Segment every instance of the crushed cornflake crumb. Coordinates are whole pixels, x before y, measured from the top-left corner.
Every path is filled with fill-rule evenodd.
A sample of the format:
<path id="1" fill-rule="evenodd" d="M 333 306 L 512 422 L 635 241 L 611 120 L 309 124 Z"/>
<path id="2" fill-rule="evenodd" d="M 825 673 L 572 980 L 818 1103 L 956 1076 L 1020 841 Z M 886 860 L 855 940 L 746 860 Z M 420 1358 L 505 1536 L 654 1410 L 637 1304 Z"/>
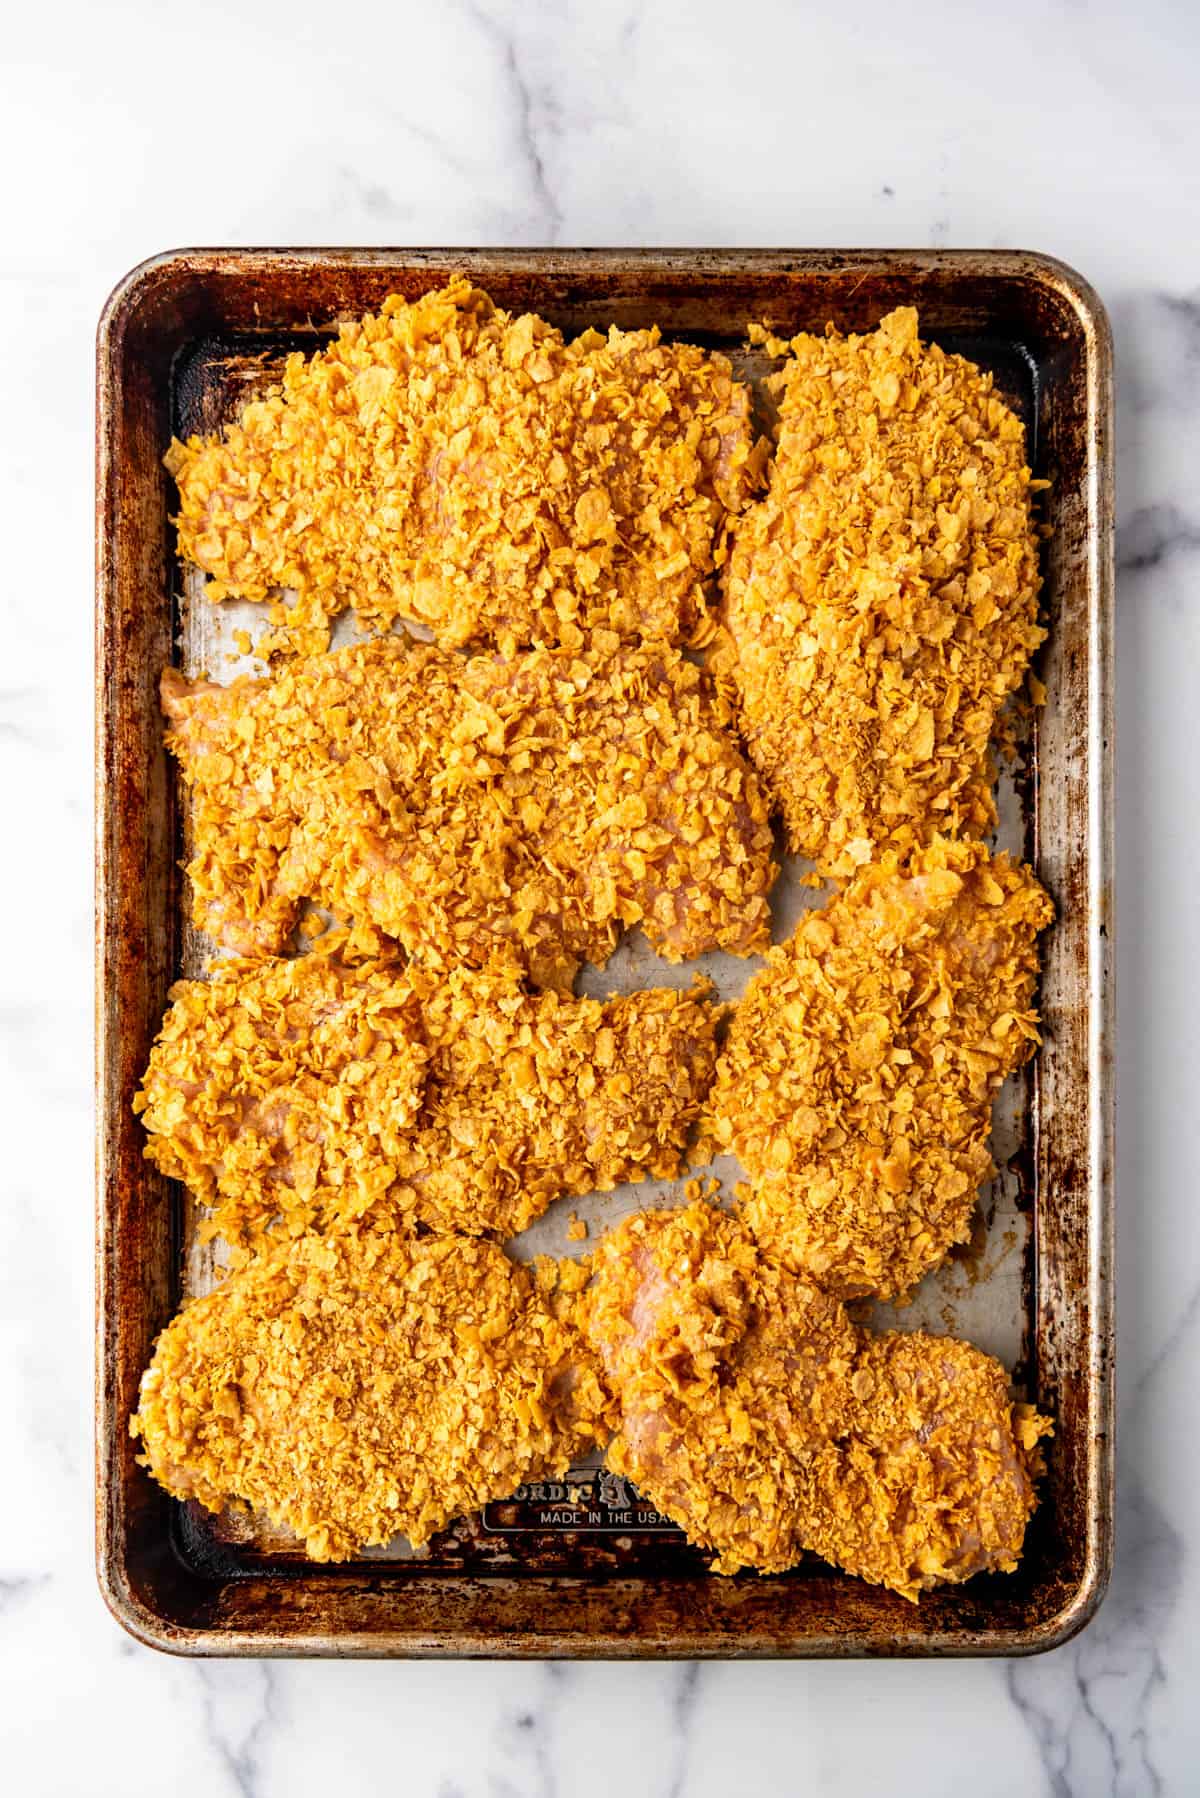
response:
<path id="1" fill-rule="evenodd" d="M 789 360 L 772 382 L 780 395 L 780 432 L 767 494 L 735 526 L 725 578 L 724 630 L 711 661 L 736 691 L 746 745 L 783 817 L 790 847 L 839 879 L 887 851 L 926 845 L 935 834 L 981 836 L 995 821 L 989 742 L 1000 706 L 1020 683 L 1030 656 L 1044 638 L 1037 607 L 1039 582 L 1023 427 L 978 367 L 919 340 L 917 313 L 897 308 L 868 336 L 805 335 L 784 344 L 755 327 L 751 338 Z"/>
<path id="2" fill-rule="evenodd" d="M 179 553 L 211 575 L 208 597 L 272 601 L 274 631 L 259 651 L 326 648 L 331 618 L 351 604 L 364 626 L 387 627 L 403 616 L 426 624 L 447 647 L 491 639 L 506 647 L 536 641 L 581 645 L 581 631 L 599 628 L 676 642 L 703 638 L 707 624 L 703 584 L 714 568 L 727 515 L 738 512 L 758 482 L 763 456 L 752 428 L 748 388 L 734 379 L 727 358 L 683 343 L 662 344 L 658 329 L 587 331 L 571 342 L 534 314 L 512 317 L 462 277 L 412 303 L 394 294 L 378 314 L 343 324 L 330 346 L 311 357 L 291 355 L 281 381 L 220 435 L 173 442 L 165 461 L 179 488 Z M 274 597 L 285 588 L 299 596 L 291 607 Z"/>
<path id="3" fill-rule="evenodd" d="M 745 956 L 769 943 L 768 893 L 776 872 L 767 805 L 702 671 L 673 650 L 623 646 L 612 633 L 599 633 L 583 654 L 554 650 L 469 658 L 392 636 L 289 665 L 272 679 L 190 685 L 172 669 L 163 676 L 163 703 L 190 795 L 190 848 L 195 922 L 226 947 L 243 954 L 279 951 L 307 897 L 346 921 L 373 924 L 419 956 L 482 965 L 500 949 L 520 958 L 540 985 L 568 986 L 581 960 L 604 963 L 622 930 L 639 924 L 657 951 L 675 962 L 718 947 Z"/>
<path id="4" fill-rule="evenodd" d="M 569 1215 L 566 1233 L 567 1239 L 572 1242 L 582 1242 L 588 1239 L 588 1226 L 585 1220 L 572 1211 Z"/>
<path id="5" fill-rule="evenodd" d="M 844 1295 L 901 1296 L 968 1234 L 978 1187 L 994 1170 L 988 1147 L 992 1103 L 1003 1080 L 1031 1056 L 1039 1040 L 1034 995 L 1037 973 L 1036 935 L 1052 920 L 1052 904 L 1030 871 L 978 843 L 939 840 L 903 861 L 893 853 L 866 867 L 827 906 L 804 913 L 790 941 L 773 949 L 733 1014 L 696 1153 L 733 1152 L 751 1177 L 743 1214 L 764 1248 L 821 1285 Z"/>
<path id="6" fill-rule="evenodd" d="M 343 938 L 329 937 L 318 951 L 294 960 L 220 963 L 209 980 L 178 982 L 135 1106 L 149 1134 L 145 1152 L 166 1175 L 182 1180 L 212 1212 L 202 1231 L 241 1244 L 260 1244 L 272 1226 L 287 1235 L 370 1220 L 390 1224 L 402 1219 L 452 1230 L 516 1234 L 558 1197 L 609 1189 L 623 1182 L 675 1177 L 714 1070 L 716 1016 L 709 982 L 698 979 L 690 990 L 649 988 L 605 1001 L 526 991 L 514 967 L 435 974 L 394 957 L 353 964 Z"/>
<path id="7" fill-rule="evenodd" d="M 143 1381 L 130 1432 L 143 1444 L 142 1462 L 170 1493 L 217 1511 L 238 1500 L 294 1532 L 316 1561 L 335 1561 L 403 1534 L 417 1547 L 451 1519 L 509 1494 L 524 1480 L 557 1476 L 608 1435 L 609 1402 L 586 1344 L 574 1326 L 545 1307 L 527 1270 L 511 1264 L 497 1245 L 479 1239 L 363 1233 L 303 1237 L 253 1259 L 210 1294 L 189 1304 L 163 1332 Z"/>
<path id="8" fill-rule="evenodd" d="M 921 1333 L 873 1337 L 853 1323 L 840 1303 L 761 1254 L 741 1221 L 698 1203 L 685 1210 L 638 1213 L 604 1236 L 591 1257 L 592 1281 L 579 1306 L 580 1323 L 599 1353 L 620 1408 L 621 1426 L 607 1453 L 608 1466 L 629 1478 L 699 1546 L 715 1554 L 715 1572 L 783 1572 L 808 1551 L 913 1600 L 929 1586 L 1016 1567 L 1042 1464 L 1038 1443 L 1052 1425 L 1027 1406 L 1013 1406 L 1002 1365 L 965 1343 Z"/>

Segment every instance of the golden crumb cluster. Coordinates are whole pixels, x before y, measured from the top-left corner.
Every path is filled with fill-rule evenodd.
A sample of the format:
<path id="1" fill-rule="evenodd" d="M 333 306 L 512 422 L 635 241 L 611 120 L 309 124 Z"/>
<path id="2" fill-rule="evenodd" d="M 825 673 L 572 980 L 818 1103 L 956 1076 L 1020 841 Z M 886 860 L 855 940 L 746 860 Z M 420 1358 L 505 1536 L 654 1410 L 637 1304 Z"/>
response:
<path id="1" fill-rule="evenodd" d="M 715 1013 L 704 981 L 689 991 L 648 989 L 604 1002 L 547 992 L 529 994 L 512 967 L 479 972 L 458 968 L 441 977 L 391 958 L 348 964 L 327 938 L 318 950 L 293 960 L 219 963 L 209 980 L 178 983 L 135 1105 L 148 1132 L 147 1154 L 166 1175 L 181 1179 L 213 1213 L 205 1229 L 238 1244 L 261 1244 L 274 1219 L 285 1235 L 371 1221 L 422 1223 L 443 1230 L 516 1234 L 560 1195 L 578 1195 L 641 1179 L 674 1176 L 715 1067 Z"/>
<path id="2" fill-rule="evenodd" d="M 559 649 L 470 658 L 391 636 L 288 665 L 272 679 L 190 686 L 169 670 L 162 683 L 170 736 L 190 789 L 191 873 L 196 923 L 240 953 L 279 950 L 304 899 L 315 900 L 344 920 L 371 922 L 416 955 L 482 966 L 498 949 L 519 956 L 538 984 L 568 986 L 580 960 L 603 964 L 623 927 L 641 925 L 656 950 L 675 961 L 718 947 L 746 955 L 769 942 L 768 892 L 776 871 L 766 805 L 701 671 L 673 651 L 628 646 L 601 632 L 583 656 Z"/>
<path id="3" fill-rule="evenodd" d="M 174 1495 L 219 1511 L 228 1500 L 240 1500 L 296 1533 L 313 1560 L 338 1560 L 402 1532 L 417 1546 L 449 1520 L 507 1495 L 524 1479 L 557 1476 L 606 1434 L 607 1400 L 581 1336 L 539 1297 L 533 1277 L 484 1239 L 363 1233 L 302 1237 L 254 1260 L 210 1294 L 187 1305 L 161 1335 L 131 1424 L 152 1474 Z"/>
<path id="4" fill-rule="evenodd" d="M 539 641 L 581 646 L 581 628 L 681 642 L 696 635 L 706 617 L 703 590 L 726 513 L 742 508 L 759 468 L 747 394 L 724 357 L 684 344 L 662 344 L 658 329 L 589 331 L 571 342 L 535 314 L 512 317 L 461 277 L 412 303 L 392 295 L 379 314 L 343 324 L 332 344 L 314 356 L 291 355 L 279 383 L 219 436 L 173 443 L 166 462 L 179 487 L 179 552 L 212 576 L 210 596 L 265 600 L 288 588 L 300 596 L 295 610 L 274 615 L 285 636 L 311 650 L 327 647 L 329 618 L 351 605 L 365 625 L 389 627 L 399 616 L 422 622 L 448 647 L 491 638 L 506 646 Z"/>
<path id="5" fill-rule="evenodd" d="M 822 1285 L 843 1294 L 905 1294 L 967 1234 L 977 1189 L 994 1169 L 988 1147 L 992 1102 L 1004 1078 L 1029 1059 L 1039 1039 L 1033 1002 L 1037 971 L 1036 935 L 1051 921 L 1052 904 L 1029 870 L 972 842 L 935 841 L 902 862 L 893 852 L 865 868 L 823 908 L 806 912 L 789 942 L 772 950 L 736 1010 L 709 1101 L 709 1146 L 738 1155 L 751 1180 L 744 1215 L 764 1249 Z"/>
<path id="6" fill-rule="evenodd" d="M 592 1283 L 579 1305 L 580 1321 L 601 1357 L 620 1410 L 620 1427 L 606 1457 L 715 1558 L 714 1571 L 783 1572 L 809 1551 L 914 1600 L 924 1587 L 1015 1566 L 1035 1497 L 1033 1481 L 1042 1465 L 1036 1444 L 1051 1426 L 1027 1407 L 1012 1405 L 1003 1367 L 967 1344 L 919 1333 L 873 1338 L 853 1324 L 840 1303 L 762 1256 L 740 1221 L 695 1202 L 685 1210 L 637 1214 L 606 1235 L 592 1258 Z"/>
<path id="7" fill-rule="evenodd" d="M 780 396 L 780 430 L 768 493 L 736 526 L 726 572 L 725 633 L 714 662 L 736 687 L 745 742 L 785 822 L 790 847 L 836 878 L 887 852 L 927 844 L 934 834 L 981 836 L 994 821 L 989 744 L 1001 704 L 1015 690 L 1045 633 L 1037 621 L 1038 574 L 1023 426 L 994 391 L 992 377 L 965 360 L 919 341 L 916 311 L 900 307 L 867 336 L 799 335 L 786 345 L 757 332 L 773 354 L 791 353 L 775 384 Z"/>

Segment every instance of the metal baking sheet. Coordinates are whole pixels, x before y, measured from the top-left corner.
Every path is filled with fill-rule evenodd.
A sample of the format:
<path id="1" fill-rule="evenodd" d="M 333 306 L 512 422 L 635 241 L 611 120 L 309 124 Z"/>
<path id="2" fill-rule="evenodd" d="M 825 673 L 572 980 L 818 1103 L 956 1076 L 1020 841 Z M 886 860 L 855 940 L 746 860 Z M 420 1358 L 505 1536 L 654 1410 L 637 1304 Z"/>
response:
<path id="1" fill-rule="evenodd" d="M 1004 1652 L 1048 1645 L 1076 1628 L 1103 1589 L 1111 1530 L 1108 1243 L 1110 1101 L 1107 1080 L 1108 582 L 1111 524 L 1107 338 L 1100 308 L 1070 273 L 1039 258 L 963 255 L 525 253 L 186 253 L 145 266 L 110 302 L 100 341 L 101 949 L 101 1114 L 99 1516 L 102 1585 L 122 1620 L 149 1639 L 195 1652 L 701 1653 Z M 289 1538 L 256 1520 L 171 1505 L 131 1463 L 121 1432 L 150 1342 L 180 1298 L 212 1287 L 214 1248 L 199 1244 L 194 1206 L 140 1161 L 127 1107 L 171 977 L 200 972 L 212 949 L 190 926 L 176 864 L 184 848 L 173 771 L 163 764 L 155 689 L 162 661 L 224 681 L 258 664 L 238 654 L 234 631 L 261 632 L 262 608 L 207 603 L 199 574 L 176 566 L 165 516 L 172 494 L 157 462 L 169 434 L 216 428 L 271 380 L 289 349 L 316 347 L 339 317 L 375 305 L 390 289 L 416 294 L 463 266 L 505 304 L 533 307 L 564 326 L 648 323 L 725 348 L 756 388 L 770 364 L 743 349 L 746 321 L 765 317 L 781 328 L 872 325 L 892 303 L 918 303 L 924 333 L 986 365 L 1026 424 L 1036 473 L 1050 475 L 1046 602 L 1052 637 L 1040 661 L 1050 698 L 1001 776 L 999 845 L 1034 861 L 1060 906 L 1047 946 L 1042 1001 L 1049 1041 L 1040 1059 L 1006 1086 L 996 1107 L 993 1151 L 1001 1172 L 981 1196 L 974 1235 L 900 1312 L 874 1306 L 873 1321 L 954 1331 L 1002 1358 L 1020 1390 L 1059 1419 L 1046 1491 L 1020 1572 L 906 1603 L 814 1563 L 780 1579 L 713 1580 L 699 1555 L 626 1484 L 584 1465 L 567 1481 L 535 1486 L 444 1532 L 417 1555 L 401 1540 L 337 1569 L 311 1568 Z M 585 1253 L 599 1232 L 638 1205 L 679 1203 L 681 1182 L 658 1182 L 558 1204 L 510 1247 L 514 1255 Z M 721 998 L 736 998 L 756 963 L 716 955 L 679 967 L 661 962 L 635 933 L 603 970 L 584 969 L 580 989 L 599 994 L 710 974 Z M 146 946 L 133 1008 L 140 1058 L 110 1035 L 129 1015 L 130 948 L 110 935 L 116 899 L 137 909 Z M 115 378 L 134 379 L 130 338 L 139 310 L 147 312 L 142 435 L 120 436 Z M 170 1598 L 133 1599 L 150 1545 L 129 1533 L 135 1515 L 179 1571 Z M 773 903 L 779 941 L 801 907 L 824 897 L 797 884 L 805 866 L 787 857 Z M 105 1184 L 119 1163 L 137 1183 L 137 1228 L 154 1246 L 140 1271 L 113 1263 L 134 1228 L 134 1198 Z M 157 565 L 139 592 L 121 586 L 131 550 L 153 542 Z M 139 831 L 119 808 L 122 777 L 144 793 Z M 741 1171 L 727 1160 L 711 1169 L 728 1194 Z M 143 505 L 133 530 L 118 506 L 122 491 Z M 590 1242 L 567 1238 L 569 1217 L 584 1219 Z"/>

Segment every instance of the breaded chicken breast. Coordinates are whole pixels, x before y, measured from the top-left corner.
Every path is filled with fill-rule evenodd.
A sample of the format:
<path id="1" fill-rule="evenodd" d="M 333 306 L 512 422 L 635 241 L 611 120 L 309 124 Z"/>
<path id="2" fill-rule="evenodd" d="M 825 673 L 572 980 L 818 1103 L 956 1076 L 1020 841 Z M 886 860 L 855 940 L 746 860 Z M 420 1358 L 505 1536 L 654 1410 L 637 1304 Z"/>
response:
<path id="1" fill-rule="evenodd" d="M 1038 969 L 1036 934 L 1051 922 L 1052 904 L 1030 871 L 975 842 L 937 840 L 902 863 L 893 853 L 866 867 L 823 908 L 804 913 L 790 941 L 772 950 L 734 1014 L 710 1097 L 706 1147 L 738 1155 L 751 1180 L 743 1214 L 765 1251 L 841 1296 L 905 1294 L 968 1233 L 978 1187 L 995 1171 L 988 1146 L 992 1104 L 1003 1080 L 1031 1056 L 1039 1041 L 1034 995 Z"/>
<path id="2" fill-rule="evenodd" d="M 923 1332 L 864 1337 L 851 1382 L 856 1401 L 850 1430 L 842 1440 L 824 1446 L 812 1465 L 805 1546 L 850 1573 L 913 1598 L 934 1585 L 960 1582 L 983 1571 L 1014 1571 L 1021 1553 L 1027 1524 L 1036 1504 L 1035 1478 L 1045 1469 L 1039 1442 L 1052 1431 L 1050 1421 L 1026 1405 L 1013 1404 L 1005 1368 L 971 1344 Z"/>
<path id="3" fill-rule="evenodd" d="M 592 1257 L 592 1282 L 579 1304 L 579 1318 L 601 1358 L 622 1418 L 606 1458 L 714 1557 L 715 1572 L 783 1572 L 808 1551 L 912 1599 L 932 1585 L 1015 1567 L 1035 1501 L 1034 1480 L 1042 1465 L 1038 1444 L 1050 1422 L 1011 1400 L 1003 1367 L 967 1344 L 924 1334 L 873 1337 L 853 1324 L 840 1303 L 763 1256 L 740 1220 L 697 1203 L 684 1210 L 638 1213 L 604 1236 Z"/>
<path id="4" fill-rule="evenodd" d="M 776 871 L 765 801 L 700 670 L 672 651 L 627 647 L 603 633 L 584 656 L 542 649 L 513 658 L 461 656 L 393 636 L 290 665 L 273 679 L 190 685 L 170 670 L 162 681 L 169 736 L 190 790 L 194 917 L 217 941 L 241 953 L 278 951 L 306 899 L 318 901 L 344 921 L 370 922 L 419 957 L 483 966 L 499 949 L 520 959 L 538 984 L 568 986 L 581 960 L 604 963 L 623 928 L 640 925 L 658 952 L 677 961 L 717 947 L 748 955 L 769 941 L 768 892 Z"/>
<path id="5" fill-rule="evenodd" d="M 657 329 L 589 331 L 572 341 L 534 314 L 513 317 L 460 277 L 411 304 L 393 295 L 378 314 L 342 325 L 335 340 L 314 356 L 291 355 L 281 381 L 220 435 L 173 443 L 166 461 L 179 487 L 179 553 L 211 575 L 210 596 L 265 600 L 288 588 L 300 595 L 295 611 L 275 613 L 284 640 L 324 649 L 330 617 L 351 604 L 364 624 L 387 627 L 401 617 L 425 623 L 447 647 L 493 639 L 508 648 L 537 641 L 580 647 L 582 630 L 597 628 L 680 643 L 695 636 L 706 617 L 703 587 L 727 513 L 740 510 L 758 473 L 748 396 L 724 357 L 684 344 L 663 344 Z"/>
<path id="6" fill-rule="evenodd" d="M 592 1281 L 578 1313 L 620 1407 L 621 1427 L 606 1451 L 607 1466 L 630 1479 L 698 1545 L 714 1552 L 718 1573 L 751 1566 L 768 1573 L 792 1566 L 802 1549 L 807 1501 L 806 1456 L 845 1432 L 858 1334 L 840 1302 L 797 1280 L 761 1256 L 739 1221 L 698 1202 L 685 1210 L 638 1212 L 602 1237 L 591 1259 Z"/>
<path id="7" fill-rule="evenodd" d="M 395 956 L 353 963 L 333 938 L 299 959 L 217 964 L 208 980 L 178 983 L 135 1105 L 149 1134 L 145 1152 L 166 1175 L 181 1179 L 213 1213 L 205 1229 L 238 1244 L 261 1243 L 273 1220 L 282 1235 L 349 1225 L 368 1215 L 374 1223 L 418 1222 L 443 1230 L 516 1234 L 558 1198 L 676 1174 L 715 1066 L 715 1016 L 705 981 L 686 991 L 653 988 L 606 1001 L 526 991 L 515 969 L 455 970 L 436 976 Z"/>
<path id="8" fill-rule="evenodd" d="M 479 1239 L 366 1232 L 303 1236 L 253 1260 L 210 1294 L 189 1304 L 162 1333 L 143 1379 L 131 1431 L 142 1443 L 144 1464 L 168 1492 L 216 1511 L 239 1501 L 295 1532 L 315 1561 L 337 1560 L 401 1534 L 419 1546 L 448 1521 L 507 1495 L 526 1478 L 556 1477 L 606 1434 L 607 1401 L 584 1341 L 538 1292 L 531 1272 L 509 1262 L 498 1246 Z"/>
<path id="9" fill-rule="evenodd" d="M 989 746 L 1001 704 L 1019 685 L 1044 632 L 1037 619 L 1038 565 L 1023 427 L 977 367 L 919 339 L 916 311 L 900 307 L 867 336 L 800 335 L 787 344 L 755 334 L 788 360 L 773 383 L 779 396 L 780 427 L 768 492 L 736 526 L 726 572 L 723 638 L 713 665 L 733 682 L 749 752 L 782 816 L 790 846 L 828 876 L 847 877 L 863 862 L 928 844 L 935 834 L 981 836 L 995 819 Z"/>

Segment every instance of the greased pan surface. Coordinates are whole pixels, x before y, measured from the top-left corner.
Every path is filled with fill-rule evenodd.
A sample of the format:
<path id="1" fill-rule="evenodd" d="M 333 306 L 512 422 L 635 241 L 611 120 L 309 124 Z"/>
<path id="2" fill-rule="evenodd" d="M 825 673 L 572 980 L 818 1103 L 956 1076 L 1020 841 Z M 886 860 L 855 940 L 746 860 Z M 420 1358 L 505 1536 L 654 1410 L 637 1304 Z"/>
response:
<path id="1" fill-rule="evenodd" d="M 117 288 L 100 323 L 97 398 L 97 789 L 98 877 L 97 1552 L 101 1587 L 118 1618 L 139 1637 L 176 1652 L 233 1654 L 762 1656 L 1026 1652 L 1053 1645 L 1084 1622 L 1104 1591 L 1112 1546 L 1110 868 L 1112 515 L 1111 354 L 1105 315 L 1086 284 L 1056 262 L 1018 253 L 937 252 L 323 251 L 183 251 L 144 263 Z M 136 1467 L 126 1422 L 153 1339 L 183 1297 L 212 1284 L 212 1257 L 195 1242 L 190 1205 L 144 1160 L 131 1102 L 173 978 L 199 970 L 206 949 L 184 917 L 183 826 L 174 773 L 163 752 L 156 682 L 165 663 L 233 676 L 233 630 L 257 622 L 254 607 L 210 607 L 175 557 L 162 452 L 171 434 L 218 427 L 270 378 L 289 349 L 318 347 L 339 318 L 374 308 L 392 290 L 413 298 L 462 268 L 510 309 L 535 309 L 565 329 L 648 324 L 725 349 L 756 388 L 768 364 L 743 352 L 746 321 L 767 318 L 782 334 L 826 324 L 865 330 L 896 303 L 918 305 L 923 333 L 985 365 L 1026 422 L 1035 473 L 1048 478 L 1044 600 L 1051 636 L 1037 662 L 1049 694 L 1002 786 L 1000 842 L 1034 860 L 1059 909 L 1044 949 L 1045 1050 L 997 1108 L 996 1157 L 1003 1171 L 984 1196 L 976 1238 L 896 1321 L 956 1330 L 1006 1359 L 1023 1391 L 1057 1419 L 1044 1495 L 1019 1572 L 929 1594 L 916 1607 L 813 1562 L 780 1579 L 713 1579 L 679 1535 L 617 1482 L 593 1476 L 577 1494 L 535 1488 L 436 1539 L 421 1559 L 399 1544 L 338 1568 L 310 1566 L 279 1534 L 175 1505 Z M 671 1186 L 556 1206 L 515 1249 L 580 1253 L 564 1233 L 572 1209 L 596 1232 L 637 1204 L 677 1198 Z M 690 977 L 695 964 L 668 970 L 635 942 L 583 983 L 592 992 Z M 749 966 L 716 956 L 701 963 L 735 997 Z M 785 871 L 777 908 L 781 930 L 806 896 Z"/>

